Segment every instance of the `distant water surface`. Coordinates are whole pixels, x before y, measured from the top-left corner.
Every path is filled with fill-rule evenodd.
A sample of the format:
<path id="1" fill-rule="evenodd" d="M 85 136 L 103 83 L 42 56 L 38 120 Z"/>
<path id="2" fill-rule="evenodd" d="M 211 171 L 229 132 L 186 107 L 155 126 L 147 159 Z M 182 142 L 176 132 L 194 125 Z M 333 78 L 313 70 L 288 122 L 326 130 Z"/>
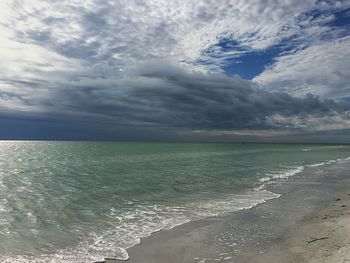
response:
<path id="1" fill-rule="evenodd" d="M 276 180 L 284 180 L 303 171 L 305 166 L 320 166 L 350 160 L 350 146 L 340 145 L 272 144 L 205 143 L 132 143 L 76 142 L 25 142 L 5 141 L 0 143 L 0 261 L 5 262 L 91 262 L 108 258 L 128 259 L 126 249 L 138 243 L 141 238 L 161 229 L 167 229 L 193 220 L 252 207 L 262 202 L 280 196 L 266 190 L 263 186 Z"/>

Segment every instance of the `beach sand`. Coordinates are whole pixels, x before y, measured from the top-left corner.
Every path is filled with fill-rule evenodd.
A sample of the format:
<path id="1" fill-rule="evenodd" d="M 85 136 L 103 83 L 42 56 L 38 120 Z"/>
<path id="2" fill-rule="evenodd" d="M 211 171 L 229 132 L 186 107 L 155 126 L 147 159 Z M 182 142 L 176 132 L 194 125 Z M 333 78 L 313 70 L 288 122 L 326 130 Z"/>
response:
<path id="1" fill-rule="evenodd" d="M 293 230 L 288 233 L 280 242 L 273 245 L 263 253 L 254 256 L 249 262 L 256 263 L 300 262 L 321 263 L 341 263 L 350 262 L 350 189 L 348 193 L 342 194 L 337 199 L 307 218 Z"/>

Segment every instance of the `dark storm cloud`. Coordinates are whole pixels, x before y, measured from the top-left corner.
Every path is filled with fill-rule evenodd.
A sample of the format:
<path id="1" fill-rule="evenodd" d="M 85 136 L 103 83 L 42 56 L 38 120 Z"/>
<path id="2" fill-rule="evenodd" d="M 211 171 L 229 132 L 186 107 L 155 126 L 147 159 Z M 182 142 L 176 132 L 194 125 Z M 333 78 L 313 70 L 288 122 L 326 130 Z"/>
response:
<path id="1" fill-rule="evenodd" d="M 18 94 L 10 92 L 6 92 L 0 91 L 0 99 L 4 101 L 6 101 L 17 100 L 26 105 L 30 105 L 31 104 L 30 100 L 29 100 Z"/>
<path id="2" fill-rule="evenodd" d="M 163 63 L 159 64 L 143 64 L 136 68 L 128 70 L 125 75 L 111 81 L 111 77 L 97 80 L 90 79 L 83 83 L 77 81 L 71 82 L 69 87 L 53 89 L 47 99 L 40 101 L 44 110 L 47 114 L 61 115 L 62 118 L 77 119 L 95 122 L 112 124 L 116 126 L 120 125 L 158 127 L 168 127 L 195 130 L 195 129 L 216 130 L 233 130 L 248 129 L 252 130 L 288 128 L 286 129 L 295 129 L 308 128 L 307 122 L 311 118 L 322 121 L 327 117 L 348 120 L 347 111 L 350 107 L 345 103 L 341 103 L 330 100 L 322 101 L 317 97 L 310 95 L 303 98 L 296 98 L 284 93 L 273 93 L 261 90 L 252 86 L 250 82 L 237 77 L 233 78 L 218 74 L 205 74 L 186 71 L 174 66 Z M 281 128 L 281 122 L 286 126 Z"/>

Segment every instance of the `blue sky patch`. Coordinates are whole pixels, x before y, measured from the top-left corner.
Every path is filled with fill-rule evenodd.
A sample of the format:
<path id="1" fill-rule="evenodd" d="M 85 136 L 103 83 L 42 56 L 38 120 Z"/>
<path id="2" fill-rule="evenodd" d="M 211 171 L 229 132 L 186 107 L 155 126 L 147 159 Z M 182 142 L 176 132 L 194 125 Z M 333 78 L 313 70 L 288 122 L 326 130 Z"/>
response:
<path id="1" fill-rule="evenodd" d="M 307 42 L 300 41 L 300 37 L 305 37 L 302 32 L 309 27 L 316 26 L 320 28 L 325 28 L 326 30 L 320 32 L 318 38 L 323 41 L 331 41 L 335 38 L 343 37 L 350 34 L 350 9 L 346 9 L 335 12 L 324 12 L 317 9 L 313 9 L 300 15 L 296 19 L 300 29 L 300 33 L 281 40 L 277 45 L 274 45 L 264 50 L 254 50 L 241 44 L 238 39 L 226 37 L 219 39 L 218 43 L 214 45 L 202 52 L 203 57 L 210 58 L 195 62 L 196 64 L 209 65 L 216 61 L 222 70 L 228 75 L 233 75 L 237 74 L 246 79 L 252 79 L 264 71 L 268 66 L 272 65 L 277 58 L 283 53 L 290 51 L 303 49 L 308 46 Z M 288 25 L 282 25 L 280 29 L 287 28 L 288 31 Z M 250 37 L 254 37 L 253 32 Z"/>
<path id="2" fill-rule="evenodd" d="M 241 56 L 239 58 L 227 59 L 226 64 L 222 68 L 225 72 L 225 73 L 229 75 L 233 75 L 237 74 L 246 79 L 251 79 L 263 72 L 265 68 L 273 63 L 274 59 L 279 56 L 278 55 L 282 51 L 278 48 L 273 47 L 273 48 L 265 50 L 261 52 L 251 52 Z"/>

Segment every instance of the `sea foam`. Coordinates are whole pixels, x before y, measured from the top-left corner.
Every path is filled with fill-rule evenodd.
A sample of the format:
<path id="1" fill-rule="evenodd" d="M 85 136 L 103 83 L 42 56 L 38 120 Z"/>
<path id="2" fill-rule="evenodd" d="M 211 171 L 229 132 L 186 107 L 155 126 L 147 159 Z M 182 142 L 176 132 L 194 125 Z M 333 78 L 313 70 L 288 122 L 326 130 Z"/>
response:
<path id="1" fill-rule="evenodd" d="M 264 189 L 255 188 L 238 194 L 230 195 L 220 199 L 208 201 L 194 202 L 181 206 L 147 205 L 139 206 L 134 210 L 119 214 L 116 209 L 112 209 L 108 216 L 116 219 L 120 222 L 101 234 L 93 233 L 89 237 L 74 248 L 63 249 L 52 255 L 24 256 L 0 256 L 1 262 L 16 263 L 32 262 L 39 263 L 50 262 L 54 263 L 63 262 L 71 263 L 90 262 L 102 262 L 106 259 L 111 259 L 128 260 L 129 256 L 126 249 L 140 243 L 141 239 L 151 235 L 153 233 L 163 229 L 170 229 L 189 222 L 212 216 L 217 216 L 222 214 L 251 208 L 270 199 L 278 198 L 280 195 L 276 194 Z"/>
<path id="2" fill-rule="evenodd" d="M 259 179 L 259 180 L 261 183 L 265 183 L 271 181 L 273 181 L 281 179 L 286 179 L 299 173 L 303 171 L 304 170 L 304 166 L 298 166 L 294 167 L 288 168 L 286 170 L 274 173 L 268 174 L 264 177 Z"/>

